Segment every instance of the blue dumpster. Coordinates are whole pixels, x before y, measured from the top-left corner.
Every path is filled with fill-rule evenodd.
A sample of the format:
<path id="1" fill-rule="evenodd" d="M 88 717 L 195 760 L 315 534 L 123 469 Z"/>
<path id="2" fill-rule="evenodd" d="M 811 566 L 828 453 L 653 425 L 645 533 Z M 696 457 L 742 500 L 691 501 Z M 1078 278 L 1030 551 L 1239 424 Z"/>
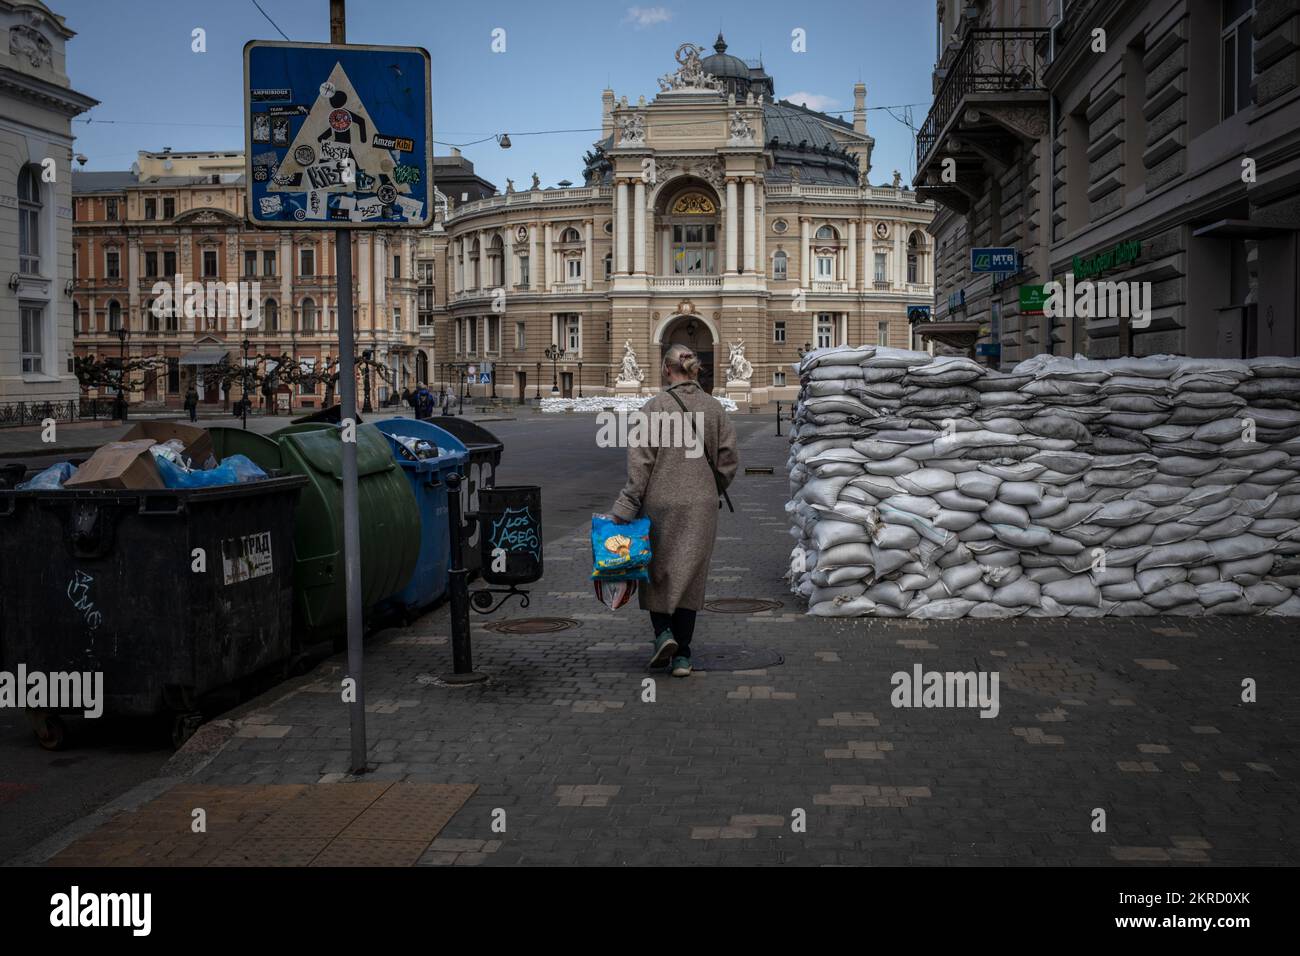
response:
<path id="1" fill-rule="evenodd" d="M 417 501 L 421 523 L 420 545 L 415 570 L 405 588 L 384 602 L 380 609 L 402 612 L 417 611 L 429 607 L 446 593 L 449 576 L 450 541 L 446 477 L 464 467 L 468 455 L 464 444 L 444 430 L 427 422 L 406 418 L 393 418 L 373 423 L 387 437 L 395 458 L 410 483 Z M 436 457 L 413 461 L 408 457 L 399 437 L 427 441 L 439 450 Z"/>

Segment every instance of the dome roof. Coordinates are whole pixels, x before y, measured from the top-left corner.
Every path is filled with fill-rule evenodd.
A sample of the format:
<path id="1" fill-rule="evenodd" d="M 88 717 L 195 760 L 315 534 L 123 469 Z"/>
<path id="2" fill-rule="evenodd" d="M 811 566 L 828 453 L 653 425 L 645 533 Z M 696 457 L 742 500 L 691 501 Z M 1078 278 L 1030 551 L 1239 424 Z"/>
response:
<path id="1" fill-rule="evenodd" d="M 726 54 L 727 45 L 720 32 L 714 45 L 715 54 L 700 59 L 701 65 L 705 72 L 721 79 L 734 78 L 749 80 L 751 73 L 751 68 L 741 59 L 732 55 Z"/>

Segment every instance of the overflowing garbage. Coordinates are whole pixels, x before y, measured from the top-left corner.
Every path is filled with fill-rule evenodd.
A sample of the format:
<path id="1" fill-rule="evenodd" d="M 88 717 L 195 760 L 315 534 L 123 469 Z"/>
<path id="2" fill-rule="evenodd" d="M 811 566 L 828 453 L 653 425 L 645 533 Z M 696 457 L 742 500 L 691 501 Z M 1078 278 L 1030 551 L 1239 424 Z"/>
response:
<path id="1" fill-rule="evenodd" d="M 895 349 L 866 347 L 814 350 L 798 365 L 802 386 L 791 435 L 789 512 L 796 540 L 788 578 L 813 615 L 931 618 L 1071 617 L 1227 614 L 1300 614 L 1300 357 L 1227 360 L 1159 356 L 1106 360 L 1037 356 L 1003 374 L 970 360 Z"/>
<path id="2" fill-rule="evenodd" d="M 395 443 L 395 449 L 403 461 L 423 461 L 438 458 L 441 453 L 437 445 L 426 439 L 410 436 L 395 434 L 389 434 L 390 439 Z"/>
<path id="3" fill-rule="evenodd" d="M 105 443 L 79 466 L 66 462 L 56 463 L 16 486 L 14 490 L 103 489 L 140 490 L 223 486 L 266 479 L 268 474 L 244 455 L 231 455 L 218 462 L 213 452 L 210 433 L 204 428 L 163 422 L 145 422 L 133 426 L 121 440 Z"/>

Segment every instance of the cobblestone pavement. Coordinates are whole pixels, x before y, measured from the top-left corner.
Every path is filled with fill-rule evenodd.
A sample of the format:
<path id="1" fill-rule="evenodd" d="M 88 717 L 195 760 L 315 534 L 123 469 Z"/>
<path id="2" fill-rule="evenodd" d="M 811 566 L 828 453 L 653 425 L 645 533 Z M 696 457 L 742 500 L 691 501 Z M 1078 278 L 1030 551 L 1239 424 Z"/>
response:
<path id="1" fill-rule="evenodd" d="M 741 475 L 732 491 L 736 514 L 722 513 L 709 597 L 779 599 L 785 606 L 757 613 L 702 613 L 696 650 L 784 659 L 749 671 L 700 670 L 687 680 L 648 671 L 650 625 L 635 606 L 608 612 L 590 592 L 585 524 L 547 542 L 546 573 L 527 612 L 514 605 L 473 622 L 474 664 L 490 678 L 480 686 L 448 687 L 437 676 L 451 670 L 446 608 L 370 640 L 365 674 L 372 771 L 364 781 L 476 785 L 477 789 L 420 857 L 421 864 L 1279 864 L 1300 862 L 1295 751 L 1300 656 L 1293 623 L 1277 618 L 952 622 L 829 621 L 804 617 L 782 580 L 791 543 L 784 517 L 786 448 L 767 424 L 742 430 L 742 467 L 772 467 L 772 475 Z M 265 697 L 191 783 L 216 786 L 347 782 L 348 714 L 339 694 L 341 658 L 333 658 L 287 695 Z M 919 665 L 926 671 L 997 671 L 1001 710 L 986 720 L 973 708 L 894 708 L 890 675 Z M 523 617 L 564 617 L 576 626 L 547 636 L 494 633 L 485 624 Z M 1242 703 L 1242 681 L 1257 681 L 1258 703 Z M 1101 809 L 1105 832 L 1093 832 Z"/>

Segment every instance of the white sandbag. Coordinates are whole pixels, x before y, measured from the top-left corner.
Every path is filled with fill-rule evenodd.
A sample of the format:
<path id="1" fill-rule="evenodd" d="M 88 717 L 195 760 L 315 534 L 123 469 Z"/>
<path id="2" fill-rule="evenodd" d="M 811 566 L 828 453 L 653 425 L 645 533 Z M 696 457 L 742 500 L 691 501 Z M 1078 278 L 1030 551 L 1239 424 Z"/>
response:
<path id="1" fill-rule="evenodd" d="M 817 522 L 812 534 L 812 540 L 818 550 L 827 550 L 846 543 L 866 543 L 868 534 L 864 527 L 859 524 L 825 519 Z"/>
<path id="2" fill-rule="evenodd" d="M 909 612 L 908 617 L 914 619 L 930 620 L 945 619 L 956 619 L 966 616 L 976 602 L 960 598 L 949 598 L 949 599 L 931 602 Z"/>
<path id="3" fill-rule="evenodd" d="M 1015 607 L 1023 605 L 1037 605 L 1041 598 L 1041 586 L 1033 580 L 1026 577 L 1022 577 L 1014 582 L 1001 586 L 992 592 L 991 600 L 1004 607 Z"/>
<path id="4" fill-rule="evenodd" d="M 1036 505 L 1042 502 L 1044 495 L 1044 489 L 1042 485 L 1032 482 L 1007 481 L 1002 483 L 997 492 L 997 500 L 1006 504 L 1021 506 Z"/>
<path id="5" fill-rule="evenodd" d="M 877 529 L 871 541 L 880 549 L 909 551 L 917 547 L 920 542 L 920 536 L 913 528 L 904 525 L 882 524 Z"/>
<path id="6" fill-rule="evenodd" d="M 1024 529 L 1030 527 L 1030 519 L 1026 510 L 1022 507 L 995 500 L 983 508 L 982 519 L 989 524 L 1005 524 Z"/>
<path id="7" fill-rule="evenodd" d="M 941 492 L 951 491 L 956 485 L 956 477 L 950 472 L 933 468 L 922 468 L 916 471 L 898 478 L 897 483 L 907 492 L 913 495 L 931 495 Z"/>
<path id="8" fill-rule="evenodd" d="M 1078 576 L 1073 578 L 1043 585 L 1041 593 L 1064 606 L 1099 606 L 1101 598 L 1100 590 L 1089 578 Z"/>
<path id="9" fill-rule="evenodd" d="M 1179 606 L 1194 602 L 1199 603 L 1197 592 L 1197 588 L 1189 583 L 1184 582 L 1170 585 L 1165 588 L 1145 595 L 1144 602 L 1159 610 L 1170 611 Z"/>
<path id="10" fill-rule="evenodd" d="M 941 574 L 941 580 L 949 594 L 957 594 L 975 582 L 981 580 L 982 568 L 977 564 L 967 564 L 944 569 Z"/>

